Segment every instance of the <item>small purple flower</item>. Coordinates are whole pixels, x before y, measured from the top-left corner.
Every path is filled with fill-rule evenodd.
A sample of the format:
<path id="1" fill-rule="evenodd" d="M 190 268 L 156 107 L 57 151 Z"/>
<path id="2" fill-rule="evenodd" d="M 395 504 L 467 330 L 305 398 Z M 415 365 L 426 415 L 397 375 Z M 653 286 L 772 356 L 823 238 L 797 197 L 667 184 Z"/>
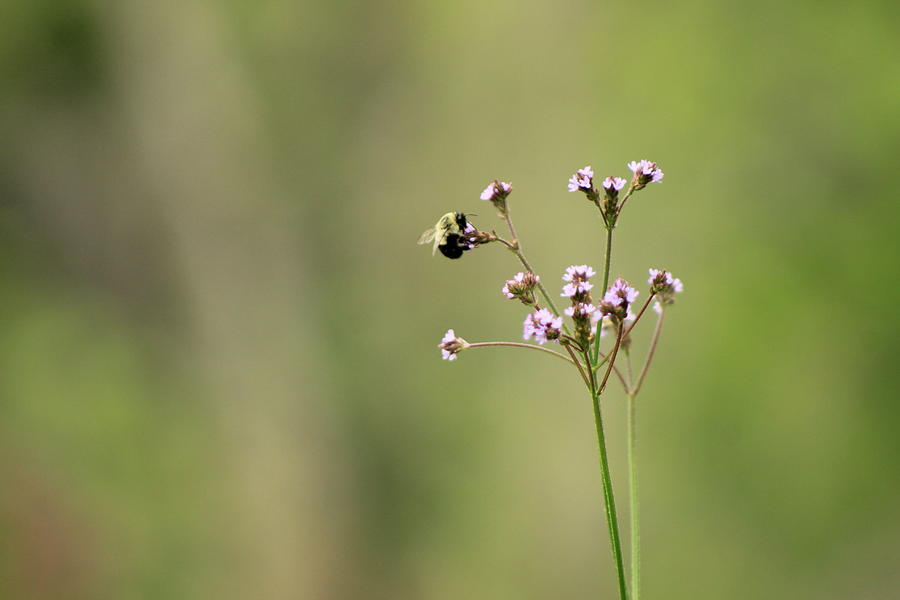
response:
<path id="1" fill-rule="evenodd" d="M 608 303 L 616 307 L 621 306 L 624 302 L 626 306 L 634 302 L 639 293 L 636 289 L 632 287 L 622 278 L 618 278 L 608 290 L 604 297 L 604 302 Z"/>
<path id="2" fill-rule="evenodd" d="M 468 346 L 467 342 L 461 338 L 457 338 L 453 329 L 449 329 L 445 334 L 438 346 L 442 354 L 442 359 L 450 361 L 456 360 L 457 354 Z"/>
<path id="3" fill-rule="evenodd" d="M 480 195 L 481 200 L 494 202 L 501 201 L 507 197 L 512 189 L 512 185 L 509 183 L 496 180 L 488 185 Z"/>
<path id="4" fill-rule="evenodd" d="M 577 170 L 575 174 L 571 176 L 568 182 L 568 192 L 589 191 L 593 190 L 593 181 L 594 173 L 591 166 L 588 165 L 583 168 Z"/>
<path id="5" fill-rule="evenodd" d="M 561 296 L 568 297 L 572 297 L 578 294 L 584 294 L 593 288 L 593 284 L 587 280 L 595 274 L 592 268 L 586 265 L 571 266 L 566 269 L 566 274 L 561 278 L 568 283 L 563 288 Z"/>
<path id="6" fill-rule="evenodd" d="M 523 325 L 523 339 L 528 340 L 533 336 L 539 344 L 543 344 L 550 340 L 557 340 L 561 334 L 562 317 L 557 317 L 547 309 L 541 309 L 526 316 Z"/>
<path id="7" fill-rule="evenodd" d="M 608 177 L 601 183 L 602 187 L 609 191 L 615 190 L 617 192 L 622 190 L 627 183 L 627 180 L 617 177 Z"/>
<path id="8" fill-rule="evenodd" d="M 642 188 L 649 183 L 655 182 L 659 182 L 664 178 L 664 173 L 657 167 L 657 163 L 645 160 L 633 161 L 628 163 L 628 167 L 634 174 L 635 187 L 638 189 Z"/>

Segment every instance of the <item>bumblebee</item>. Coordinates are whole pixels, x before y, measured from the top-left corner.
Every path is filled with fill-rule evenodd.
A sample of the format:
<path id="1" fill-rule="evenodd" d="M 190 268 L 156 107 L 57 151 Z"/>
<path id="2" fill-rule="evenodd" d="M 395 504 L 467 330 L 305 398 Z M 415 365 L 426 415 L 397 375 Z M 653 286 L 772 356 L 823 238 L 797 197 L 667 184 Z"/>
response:
<path id="1" fill-rule="evenodd" d="M 433 243 L 433 256 L 438 249 L 446 258 L 457 259 L 461 257 L 464 251 L 468 250 L 472 247 L 462 235 L 473 227 L 467 222 L 466 214 L 459 212 L 449 212 L 442 216 L 434 226 L 423 233 L 418 241 L 419 245 Z"/>

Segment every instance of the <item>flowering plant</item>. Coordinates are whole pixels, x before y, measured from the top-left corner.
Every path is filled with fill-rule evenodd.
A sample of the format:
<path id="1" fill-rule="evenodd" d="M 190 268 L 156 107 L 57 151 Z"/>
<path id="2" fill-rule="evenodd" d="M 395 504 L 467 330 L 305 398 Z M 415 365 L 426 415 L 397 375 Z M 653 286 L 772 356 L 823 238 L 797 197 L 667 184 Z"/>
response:
<path id="1" fill-rule="evenodd" d="M 444 359 L 452 362 L 464 350 L 486 347 L 514 347 L 540 351 L 570 363 L 591 397 L 597 437 L 604 506 L 617 578 L 620 600 L 627 600 L 629 596 L 614 493 L 610 473 L 600 399 L 613 373 L 627 395 L 627 414 L 631 553 L 631 599 L 640 600 L 640 555 L 636 449 L 637 436 L 635 402 L 655 354 L 666 312 L 683 288 L 682 282 L 664 270 L 649 268 L 647 297 L 635 313 L 640 292 L 621 277 L 609 284 L 613 234 L 626 203 L 633 194 L 663 179 L 664 174 L 654 162 L 643 160 L 627 163 L 633 175 L 629 181 L 612 175 L 604 179 L 596 188 L 591 165 L 577 170 L 568 181 L 568 192 L 580 192 L 599 210 L 606 240 L 600 299 L 593 298 L 595 270 L 587 265 L 574 265 L 567 268 L 562 278 L 564 284 L 558 297 L 569 299 L 570 305 L 561 312 L 526 257 L 511 218 L 508 199 L 513 189 L 511 184 L 497 180 L 490 183 L 480 195 L 482 200 L 491 202 L 509 230 L 510 238 L 505 240 L 494 231 L 483 232 L 466 222 L 457 242 L 464 252 L 493 241 L 500 243 L 514 254 L 525 269 L 506 282 L 501 291 L 508 299 L 518 300 L 530 310 L 523 321 L 523 340 L 533 339 L 537 344 L 503 341 L 469 343 L 449 329 L 438 346 Z M 631 361 L 631 335 L 652 302 L 657 319 L 643 363 L 634 378 Z M 612 338 L 606 351 L 602 349 L 601 338 L 608 335 Z M 624 375 L 618 363 L 624 353 L 626 366 Z M 564 353 L 549 348 L 554 345 L 560 347 Z"/>

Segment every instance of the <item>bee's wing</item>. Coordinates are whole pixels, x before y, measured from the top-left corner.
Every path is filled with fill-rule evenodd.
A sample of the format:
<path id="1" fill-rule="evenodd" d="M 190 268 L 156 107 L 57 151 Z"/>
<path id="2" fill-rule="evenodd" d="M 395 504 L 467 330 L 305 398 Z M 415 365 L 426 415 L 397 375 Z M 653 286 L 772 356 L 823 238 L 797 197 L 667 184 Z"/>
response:
<path id="1" fill-rule="evenodd" d="M 430 228 L 422 233 L 417 243 L 420 245 L 431 243 L 435 239 L 436 229 L 434 228 Z"/>

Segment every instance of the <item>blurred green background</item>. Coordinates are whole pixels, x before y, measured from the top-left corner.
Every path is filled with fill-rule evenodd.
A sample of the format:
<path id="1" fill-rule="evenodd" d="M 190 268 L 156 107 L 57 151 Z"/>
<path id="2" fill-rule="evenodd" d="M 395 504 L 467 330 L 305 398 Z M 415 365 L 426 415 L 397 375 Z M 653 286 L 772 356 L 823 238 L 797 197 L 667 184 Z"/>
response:
<path id="1" fill-rule="evenodd" d="M 900 446 L 898 170 L 900 143 L 900 13 L 895 2 L 472 2 L 379 2 L 6 0 L 0 14 L 0 597 L 17 599 L 170 598 L 363 599 L 614 598 L 614 577 L 603 517 L 590 401 L 573 372 L 537 353 L 474 349 L 452 364 L 440 360 L 436 344 L 448 326 L 470 341 L 520 338 L 523 310 L 498 292 L 518 269 L 510 253 L 489 245 L 452 262 L 415 245 L 419 233 L 450 209 L 471 212 L 482 229 L 500 226 L 478 194 L 494 177 L 513 182 L 512 208 L 528 256 L 551 289 L 567 264 L 602 263 L 599 221 L 581 197 L 565 192 L 567 176 L 588 162 L 601 174 L 627 175 L 627 160 L 656 159 L 667 177 L 633 198 L 617 231 L 613 271 L 643 285 L 648 265 L 669 268 L 687 288 L 668 318 L 657 359 L 640 399 L 645 598 L 890 599 L 900 597 Z M 626 518 L 623 394 L 614 388 L 604 401 L 623 524 Z"/>

